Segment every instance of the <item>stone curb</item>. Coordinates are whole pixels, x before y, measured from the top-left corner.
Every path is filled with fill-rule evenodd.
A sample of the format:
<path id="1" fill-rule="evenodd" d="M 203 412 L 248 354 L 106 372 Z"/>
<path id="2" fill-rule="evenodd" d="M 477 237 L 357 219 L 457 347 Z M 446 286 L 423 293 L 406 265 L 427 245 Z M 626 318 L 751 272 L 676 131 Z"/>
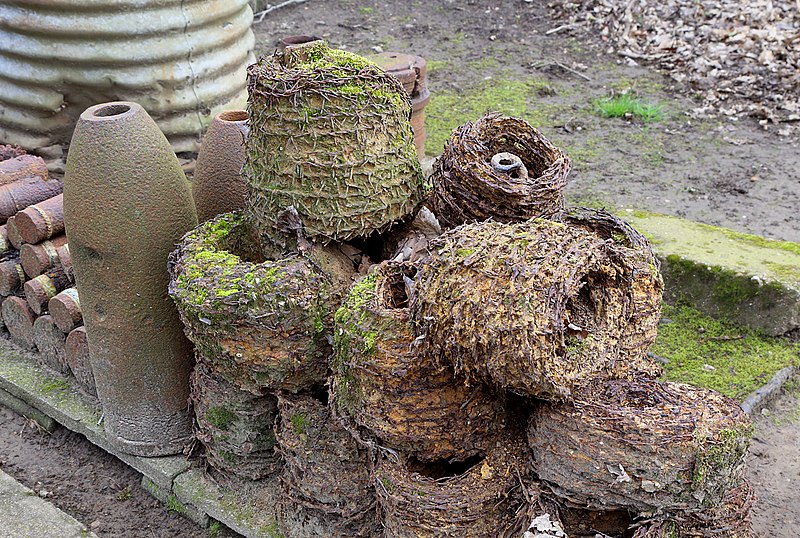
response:
<path id="1" fill-rule="evenodd" d="M 143 475 L 142 484 L 145 490 L 173 510 L 205 527 L 214 519 L 248 538 L 273 538 L 278 536 L 274 515 L 274 507 L 278 492 L 277 480 L 260 482 L 253 484 L 242 482 L 225 488 L 211 481 L 198 469 L 194 469 L 184 456 L 148 457 L 131 456 L 115 450 L 106 440 L 97 402 L 75 389 L 62 377 L 44 369 L 36 363 L 33 355 L 20 350 L 5 340 L 0 340 L 0 403 L 45 425 L 49 424 L 48 419 L 86 437 L 89 441 L 123 461 Z"/>
<path id="2" fill-rule="evenodd" d="M 0 538 L 98 538 L 94 533 L 89 531 L 83 524 L 59 509 L 51 503 L 39 497 L 35 492 L 23 485 L 7 474 L 0 470 L 0 534 Z"/>

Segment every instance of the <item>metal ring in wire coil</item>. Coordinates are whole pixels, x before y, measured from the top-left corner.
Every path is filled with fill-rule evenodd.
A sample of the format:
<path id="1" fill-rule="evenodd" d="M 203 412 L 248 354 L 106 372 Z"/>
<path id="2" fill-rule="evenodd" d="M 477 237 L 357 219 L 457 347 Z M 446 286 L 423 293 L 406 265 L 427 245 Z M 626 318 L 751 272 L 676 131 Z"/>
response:
<path id="1" fill-rule="evenodd" d="M 466 469 L 457 469 L 454 476 L 448 465 L 443 465 L 444 469 L 426 468 L 415 469 L 407 463 L 386 458 L 380 460 L 375 473 L 376 490 L 384 518 L 385 538 L 456 536 L 466 538 L 505 537 L 520 537 L 529 522 L 523 484 L 529 457 L 523 441 L 517 433 L 509 431 L 485 456 L 475 458 Z"/>
<path id="2" fill-rule="evenodd" d="M 571 166 L 569 157 L 549 141 L 537 130 L 522 120 L 491 113 L 474 122 L 469 122 L 454 130 L 440 157 L 435 161 L 431 180 L 433 187 L 429 198 L 432 209 L 444 228 L 452 228 L 464 223 L 492 219 L 502 222 L 515 222 L 535 217 L 548 217 L 563 208 L 563 192 Z M 506 153 L 521 164 L 505 168 L 497 156 Z"/>
<path id="3" fill-rule="evenodd" d="M 653 301 L 660 301 L 660 280 L 651 278 L 652 287 L 633 288 L 635 272 L 651 270 L 646 253 L 606 239 L 579 226 L 534 218 L 526 222 L 506 224 L 491 221 L 462 225 L 443 234 L 429 243 L 430 261 L 421 265 L 410 310 L 422 352 L 450 366 L 477 383 L 486 383 L 524 395 L 546 399 L 568 398 L 571 390 L 594 379 L 632 378 L 638 375 L 658 376 L 661 367 L 646 356 L 646 349 L 620 355 L 625 335 L 636 334 L 638 323 L 651 323 L 650 318 L 634 316 L 636 293 L 656 295 Z"/>
<path id="4" fill-rule="evenodd" d="M 350 260 L 330 247 L 321 247 L 304 255 L 292 254 L 279 259 L 263 260 L 251 239 L 252 234 L 241 213 L 228 213 L 210 220 L 185 235 L 177 249 L 171 254 L 169 266 L 171 277 L 169 293 L 177 305 L 187 336 L 195 345 L 199 359 L 235 386 L 259 394 L 269 390 L 299 391 L 325 382 L 327 378 L 327 362 L 331 347 L 327 340 L 332 330 L 334 308 L 348 288 L 354 274 Z"/>
<path id="5" fill-rule="evenodd" d="M 416 349 L 408 307 L 416 268 L 410 263 L 383 262 L 374 272 L 357 283 L 336 315 L 332 393 L 336 409 L 376 436 L 380 445 L 424 461 L 443 458 L 460 461 L 482 452 L 493 445 L 506 423 L 505 398 L 483 385 L 467 386 L 462 378 L 456 377 L 452 367 L 438 364 Z"/>
<path id="6" fill-rule="evenodd" d="M 627 509 L 633 512 L 697 512 L 720 503 L 728 491 L 739 484 L 752 428 L 751 420 L 735 401 L 716 392 L 686 385 L 639 378 L 633 381 L 615 380 L 589 384 L 568 403 L 545 403 L 535 408 L 530 418 L 528 437 L 536 474 L 556 495 L 577 505 L 597 509 Z"/>
<path id="7" fill-rule="evenodd" d="M 301 506 L 313 513 L 329 528 L 330 535 L 341 536 L 375 536 L 377 521 L 376 498 L 371 473 L 373 467 L 369 451 L 358 444 L 347 429 L 343 427 L 325 404 L 308 395 L 278 394 L 280 418 L 276 428 L 279 449 L 285 460 L 281 481 L 284 495 L 294 506 Z M 301 536 L 296 532 L 292 532 L 293 517 L 283 519 L 287 536 Z M 281 511 L 282 516 L 289 511 Z"/>
<path id="8" fill-rule="evenodd" d="M 190 379 L 191 397 L 195 416 L 194 431 L 195 438 L 205 447 L 205 458 L 212 467 L 223 474 L 231 474 L 253 480 L 257 480 L 276 474 L 281 468 L 281 457 L 275 453 L 276 440 L 273 428 L 278 414 L 277 399 L 274 395 L 257 396 L 234 386 L 215 374 L 201 362 L 197 362 Z"/>
<path id="9" fill-rule="evenodd" d="M 270 235 L 276 227 L 276 215 L 289 206 L 297 208 L 307 236 L 320 242 L 343 241 L 387 230 L 396 222 L 413 215 L 423 202 L 423 178 L 415 147 L 410 122 L 411 104 L 408 96 L 399 82 L 376 65 L 357 55 L 329 48 L 324 42 L 319 41 L 300 48 L 289 48 L 262 59 L 248 69 L 249 114 L 251 131 L 246 146 L 247 157 L 243 170 L 250 192 L 247 210 L 248 217 L 261 234 Z"/>

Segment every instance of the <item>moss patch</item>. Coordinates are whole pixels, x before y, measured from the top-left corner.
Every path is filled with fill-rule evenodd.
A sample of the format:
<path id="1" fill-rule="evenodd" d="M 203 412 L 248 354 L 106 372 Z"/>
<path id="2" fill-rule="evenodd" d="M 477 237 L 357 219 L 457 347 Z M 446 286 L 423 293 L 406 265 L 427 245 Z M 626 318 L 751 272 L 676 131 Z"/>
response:
<path id="1" fill-rule="evenodd" d="M 800 363 L 800 344 L 785 338 L 772 338 L 754 330 L 711 318 L 690 307 L 665 305 L 663 315 L 672 322 L 660 325 L 658 337 L 652 349 L 653 353 L 670 361 L 664 366 L 664 377 L 668 380 L 686 383 L 713 389 L 741 401 L 750 393 L 764 384 L 780 369 Z"/>
<path id="2" fill-rule="evenodd" d="M 452 130 L 465 122 L 474 120 L 487 112 L 492 111 L 526 120 L 535 127 L 539 127 L 549 122 L 567 106 L 544 102 L 541 97 L 551 95 L 557 91 L 543 78 L 535 78 L 520 80 L 498 78 L 483 81 L 475 86 L 458 91 L 443 91 L 433 93 L 430 102 L 426 108 L 426 127 L 427 133 L 426 152 L 431 155 L 439 155 Z"/>

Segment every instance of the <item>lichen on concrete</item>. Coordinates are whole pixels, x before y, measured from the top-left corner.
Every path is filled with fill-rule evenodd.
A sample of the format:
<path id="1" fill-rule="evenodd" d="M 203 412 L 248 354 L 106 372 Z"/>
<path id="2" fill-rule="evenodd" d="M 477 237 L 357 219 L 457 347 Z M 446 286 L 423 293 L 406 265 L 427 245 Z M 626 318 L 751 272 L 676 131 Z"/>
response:
<path id="1" fill-rule="evenodd" d="M 641 211 L 631 211 L 622 215 L 650 240 L 661 262 L 665 283 L 665 297 L 672 302 L 682 301 L 720 319 L 730 319 L 739 323 L 761 329 L 771 335 L 780 335 L 800 328 L 800 244 L 771 240 L 669 216 Z"/>

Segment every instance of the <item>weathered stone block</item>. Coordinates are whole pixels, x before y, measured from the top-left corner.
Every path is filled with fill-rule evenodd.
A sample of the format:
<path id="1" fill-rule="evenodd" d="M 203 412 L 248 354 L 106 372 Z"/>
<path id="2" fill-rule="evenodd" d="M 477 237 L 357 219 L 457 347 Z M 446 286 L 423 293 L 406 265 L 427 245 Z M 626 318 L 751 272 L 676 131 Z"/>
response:
<path id="1" fill-rule="evenodd" d="M 741 324 L 761 329 L 772 335 L 781 335 L 800 329 L 800 243 L 776 241 L 665 215 L 639 211 L 622 212 L 622 216 L 650 240 L 662 264 L 661 269 L 665 282 L 665 298 L 672 302 L 686 302 L 714 317 L 731 320 Z"/>

